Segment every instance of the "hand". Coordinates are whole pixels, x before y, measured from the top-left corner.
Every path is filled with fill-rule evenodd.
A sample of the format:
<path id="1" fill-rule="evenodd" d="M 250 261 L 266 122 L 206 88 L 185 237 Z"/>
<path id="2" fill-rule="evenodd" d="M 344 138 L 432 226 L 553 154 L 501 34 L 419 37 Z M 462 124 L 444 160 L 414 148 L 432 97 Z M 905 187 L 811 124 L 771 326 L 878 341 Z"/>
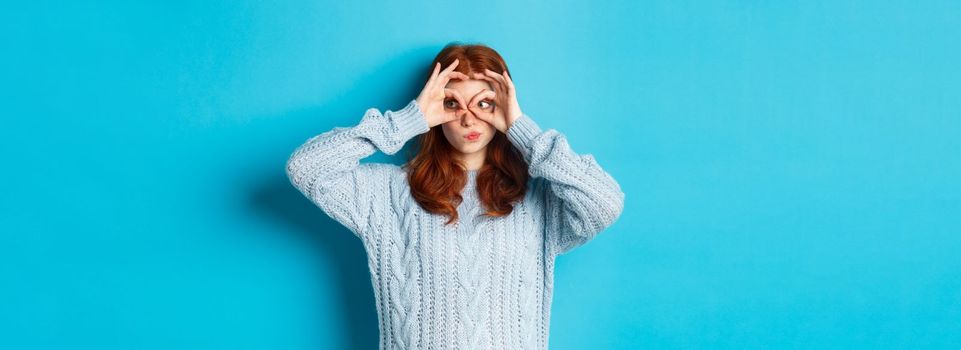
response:
<path id="1" fill-rule="evenodd" d="M 506 134 L 511 125 L 522 115 L 516 96 L 516 90 L 509 75 L 505 70 L 504 74 L 499 74 L 486 68 L 484 73 L 474 73 L 473 78 L 488 81 L 495 90 L 487 90 L 475 96 L 467 107 L 480 119 L 492 125 L 498 130 Z M 494 102 L 493 108 L 484 108 L 477 103 L 485 98 L 491 98 Z"/>
<path id="2" fill-rule="evenodd" d="M 453 79 L 469 80 L 469 77 L 465 74 L 453 70 L 459 64 L 459 60 L 455 58 L 454 62 L 442 71 L 440 71 L 440 63 L 436 64 L 432 74 L 425 86 L 416 99 L 416 103 L 427 120 L 429 127 L 431 127 L 458 119 L 457 109 L 453 109 L 449 110 L 445 108 L 444 103 L 447 98 L 452 98 L 456 100 L 461 107 L 465 105 L 463 98 L 458 94 L 456 90 L 445 88 L 448 82 Z"/>

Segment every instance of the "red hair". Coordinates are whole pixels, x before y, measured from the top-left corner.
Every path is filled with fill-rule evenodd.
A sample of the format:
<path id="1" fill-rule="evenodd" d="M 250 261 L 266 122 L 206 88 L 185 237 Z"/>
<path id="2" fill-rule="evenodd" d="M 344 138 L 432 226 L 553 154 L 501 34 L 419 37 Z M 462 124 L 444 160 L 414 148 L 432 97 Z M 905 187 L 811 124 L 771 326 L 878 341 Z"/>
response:
<path id="1" fill-rule="evenodd" d="M 420 145 L 415 157 L 402 166 L 406 169 L 412 196 L 425 211 L 450 217 L 445 224 L 450 224 L 458 220 L 457 206 L 463 199 L 460 193 L 467 181 L 466 169 L 454 156 L 455 151 L 445 137 L 439 125 L 415 138 L 415 144 Z M 512 212 L 514 203 L 523 199 L 527 189 L 528 167 L 522 156 L 502 132 L 497 132 L 487 146 L 484 165 L 478 170 L 476 182 L 479 199 L 485 210 L 484 215 L 495 217 L 505 216 Z M 457 58 L 459 63 L 455 70 L 470 76 L 474 72 L 483 73 L 486 68 L 501 74 L 506 72 L 512 77 L 503 58 L 493 49 L 485 45 L 450 43 L 438 53 L 426 72 L 425 85 L 437 63 L 443 68 L 449 66 Z"/>

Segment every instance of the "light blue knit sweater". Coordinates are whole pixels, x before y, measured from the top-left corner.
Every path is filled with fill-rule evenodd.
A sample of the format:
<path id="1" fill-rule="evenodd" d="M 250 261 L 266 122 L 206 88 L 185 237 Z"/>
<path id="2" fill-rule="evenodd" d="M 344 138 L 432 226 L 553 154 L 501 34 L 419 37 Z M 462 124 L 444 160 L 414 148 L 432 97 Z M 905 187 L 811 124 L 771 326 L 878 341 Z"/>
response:
<path id="1" fill-rule="evenodd" d="M 458 208 L 460 221 L 445 227 L 446 216 L 428 213 L 412 198 L 403 169 L 394 164 L 359 162 L 377 150 L 394 155 L 410 139 L 429 130 L 428 123 L 414 99 L 403 110 L 382 112 L 370 107 L 356 127 L 339 127 L 310 138 L 292 153 L 285 167 L 291 183 L 327 214 L 360 238 L 366 251 L 379 319 L 380 349 L 547 349 L 555 257 L 591 240 L 620 216 L 625 196 L 617 182 L 601 168 L 591 155 L 574 153 L 563 135 L 554 129 L 543 131 L 528 115 L 523 115 L 508 128 L 507 137 L 527 161 L 531 175 L 527 194 L 510 215 L 498 218 L 485 217 L 476 192 L 477 170 L 468 171 L 468 181 L 461 193 L 464 199 Z"/>

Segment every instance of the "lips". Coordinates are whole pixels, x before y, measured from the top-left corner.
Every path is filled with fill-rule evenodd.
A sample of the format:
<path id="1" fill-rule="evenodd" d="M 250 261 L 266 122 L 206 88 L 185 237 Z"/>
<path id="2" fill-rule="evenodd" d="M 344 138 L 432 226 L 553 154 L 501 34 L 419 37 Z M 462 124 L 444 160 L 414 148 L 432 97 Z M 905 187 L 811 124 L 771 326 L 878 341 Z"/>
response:
<path id="1" fill-rule="evenodd" d="M 469 140 L 477 140 L 481 134 L 478 132 L 471 132 L 463 137 Z"/>

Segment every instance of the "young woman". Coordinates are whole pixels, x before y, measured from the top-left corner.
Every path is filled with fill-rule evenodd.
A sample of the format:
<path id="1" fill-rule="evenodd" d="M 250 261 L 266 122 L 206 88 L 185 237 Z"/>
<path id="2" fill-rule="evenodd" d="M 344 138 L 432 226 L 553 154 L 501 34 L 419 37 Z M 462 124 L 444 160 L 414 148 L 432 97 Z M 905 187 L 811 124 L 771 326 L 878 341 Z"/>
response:
<path id="1" fill-rule="evenodd" d="M 487 46 L 450 44 L 435 57 L 428 80 L 418 97 L 399 110 L 382 112 L 370 107 L 354 127 L 339 127 L 311 138 L 293 152 L 285 167 L 292 184 L 327 214 L 360 238 L 366 250 L 380 325 L 380 349 L 547 349 L 555 257 L 591 240 L 620 216 L 625 196 L 617 182 L 590 155 L 574 153 L 561 133 L 553 129 L 543 130 L 519 107 L 513 82 L 502 56 Z M 359 163 L 377 150 L 391 155 L 416 136 L 420 147 L 415 157 L 402 166 L 382 163 Z"/>

